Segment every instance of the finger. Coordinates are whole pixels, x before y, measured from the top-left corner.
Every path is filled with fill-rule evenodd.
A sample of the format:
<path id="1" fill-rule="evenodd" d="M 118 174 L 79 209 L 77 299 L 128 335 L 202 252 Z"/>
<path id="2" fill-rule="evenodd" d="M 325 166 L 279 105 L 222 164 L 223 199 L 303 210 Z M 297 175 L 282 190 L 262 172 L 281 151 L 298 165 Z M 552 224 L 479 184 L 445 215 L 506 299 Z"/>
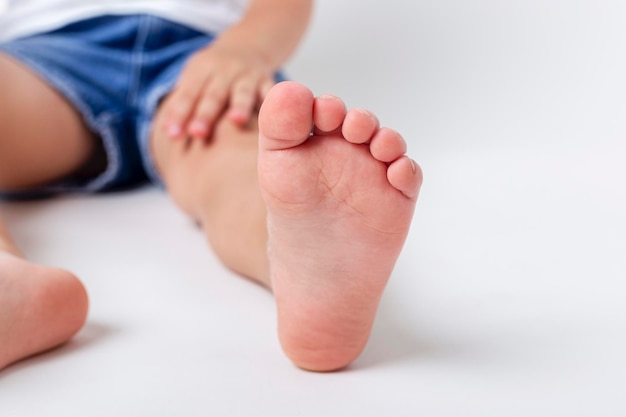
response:
<path id="1" fill-rule="evenodd" d="M 246 77 L 240 79 L 233 85 L 231 93 L 229 109 L 227 115 L 228 119 L 239 125 L 243 125 L 248 122 L 252 113 L 254 107 L 257 101 L 257 89 L 258 81 L 253 78 Z"/>
<path id="2" fill-rule="evenodd" d="M 190 118 L 198 100 L 201 92 L 208 78 L 208 72 L 194 71 L 194 67 L 189 67 L 182 73 L 177 85 L 164 103 L 165 124 L 164 128 L 168 135 L 174 139 L 184 137 L 187 124 Z"/>
<path id="3" fill-rule="evenodd" d="M 175 140 L 185 136 L 184 132 L 185 128 L 198 97 L 197 92 L 178 89 L 175 89 L 164 103 L 165 124 L 164 128 L 168 135 Z"/>
<path id="4" fill-rule="evenodd" d="M 202 92 L 193 112 L 193 116 L 187 128 L 187 133 L 193 138 L 200 139 L 204 139 L 208 137 L 214 123 L 222 112 L 227 104 L 231 80 L 228 78 L 217 78 L 210 81 Z"/>

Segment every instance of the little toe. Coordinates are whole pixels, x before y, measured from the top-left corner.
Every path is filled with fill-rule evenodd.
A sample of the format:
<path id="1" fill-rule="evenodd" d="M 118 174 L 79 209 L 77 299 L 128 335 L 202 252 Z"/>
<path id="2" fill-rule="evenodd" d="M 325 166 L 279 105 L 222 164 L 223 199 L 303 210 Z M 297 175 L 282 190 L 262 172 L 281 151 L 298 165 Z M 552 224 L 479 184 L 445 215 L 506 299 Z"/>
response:
<path id="1" fill-rule="evenodd" d="M 422 181 L 422 171 L 418 164 L 407 156 L 403 156 L 390 164 L 387 170 L 387 179 L 392 186 L 401 192 L 407 197 L 413 200 L 417 199 Z"/>
<path id="2" fill-rule="evenodd" d="M 374 133 L 378 130 L 379 124 L 378 118 L 374 114 L 367 110 L 361 109 L 351 109 L 346 115 L 342 129 L 342 136 L 349 142 L 359 144 L 365 143 L 369 141 Z"/>
<path id="3" fill-rule="evenodd" d="M 370 147 L 370 152 L 374 158 L 382 162 L 389 163 L 394 161 L 406 153 L 407 149 L 407 144 L 400 134 L 389 128 L 381 128 L 376 132 L 371 140 Z"/>
<path id="4" fill-rule="evenodd" d="M 261 107 L 259 115 L 259 145 L 262 150 L 275 150 L 292 148 L 301 144 L 309 138 L 313 121 L 313 109 L 314 97 L 311 91 L 302 85 L 295 82 L 281 82 L 273 87 L 267 95 Z"/>

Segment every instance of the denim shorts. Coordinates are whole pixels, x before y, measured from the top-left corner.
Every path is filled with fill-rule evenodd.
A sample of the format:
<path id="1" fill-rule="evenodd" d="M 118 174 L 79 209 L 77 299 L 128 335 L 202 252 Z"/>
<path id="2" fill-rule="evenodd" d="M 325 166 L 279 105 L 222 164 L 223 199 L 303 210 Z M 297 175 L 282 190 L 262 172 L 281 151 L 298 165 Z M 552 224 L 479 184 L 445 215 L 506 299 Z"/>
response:
<path id="1" fill-rule="evenodd" d="M 185 63 L 191 54 L 212 42 L 213 36 L 154 16 L 146 15 L 127 15 L 123 16 L 104 16 L 76 22 L 50 32 L 30 36 L 0 44 L 0 51 L 13 57 L 30 68 L 67 99 L 82 116 L 86 124 L 101 140 L 107 160 L 106 168 L 96 176 L 80 182 L 68 179 L 51 184 L 40 190 L 29 191 L 29 194 L 44 194 L 73 191 L 91 192 L 130 187 L 149 180 L 162 184 L 149 151 L 149 140 L 152 121 L 159 103 L 173 88 Z"/>

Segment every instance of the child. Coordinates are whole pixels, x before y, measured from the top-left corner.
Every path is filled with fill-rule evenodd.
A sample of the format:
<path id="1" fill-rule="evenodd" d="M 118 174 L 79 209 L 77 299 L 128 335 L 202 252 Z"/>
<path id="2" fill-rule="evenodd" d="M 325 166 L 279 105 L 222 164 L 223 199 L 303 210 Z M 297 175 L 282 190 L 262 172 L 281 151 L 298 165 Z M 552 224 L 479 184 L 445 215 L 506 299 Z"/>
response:
<path id="1" fill-rule="evenodd" d="M 317 371 L 340 370 L 358 356 L 367 341 L 382 292 L 407 235 L 421 181 L 420 168 L 405 155 L 406 145 L 399 133 L 380 126 L 374 114 L 360 108 L 347 111 L 339 97 L 325 95 L 315 98 L 307 88 L 294 82 L 281 82 L 276 72 L 294 50 L 310 18 L 312 0 L 250 0 L 246 6 L 241 0 L 111 0 L 89 3 L 72 0 L 9 1 L 7 13 L 0 21 L 0 190 L 13 194 L 70 191 L 92 192 L 131 186 L 147 178 L 164 186 L 176 204 L 199 223 L 219 258 L 231 269 L 272 289 L 277 303 L 279 340 L 287 356 L 301 368 Z M 0 369 L 23 358 L 61 344 L 71 338 L 84 324 L 88 305 L 86 291 L 71 272 L 29 263 L 14 245 L 0 219 Z"/>

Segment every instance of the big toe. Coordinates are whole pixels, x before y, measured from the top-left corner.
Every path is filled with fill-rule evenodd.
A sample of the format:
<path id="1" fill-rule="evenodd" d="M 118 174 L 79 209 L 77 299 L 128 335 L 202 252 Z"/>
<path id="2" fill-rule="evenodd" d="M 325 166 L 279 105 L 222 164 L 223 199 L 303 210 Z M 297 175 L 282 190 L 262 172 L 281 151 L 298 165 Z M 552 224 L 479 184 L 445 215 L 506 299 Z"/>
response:
<path id="1" fill-rule="evenodd" d="M 312 92 L 304 86 L 295 82 L 281 82 L 272 88 L 265 99 L 260 110 L 259 119 L 260 140 L 259 145 L 261 149 L 268 150 L 288 149 L 299 145 L 309 138 L 313 121 L 313 107 L 314 97 Z"/>

